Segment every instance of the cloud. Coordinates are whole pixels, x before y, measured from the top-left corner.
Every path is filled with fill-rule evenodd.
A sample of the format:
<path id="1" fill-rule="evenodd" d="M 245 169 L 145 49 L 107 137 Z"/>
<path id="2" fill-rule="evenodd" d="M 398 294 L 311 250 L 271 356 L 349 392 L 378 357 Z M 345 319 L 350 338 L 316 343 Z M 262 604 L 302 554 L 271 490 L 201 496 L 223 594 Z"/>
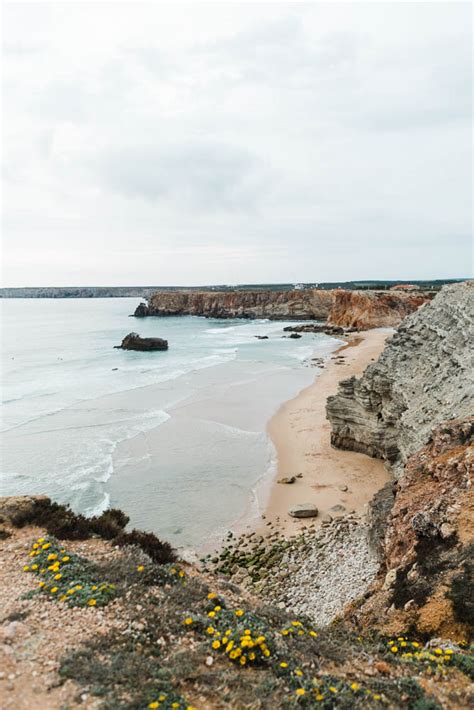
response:
<path id="1" fill-rule="evenodd" d="M 470 258 L 471 218 L 471 8 L 465 3 L 277 3 L 172 5 L 172 4 L 89 3 L 9 5 L 5 13 L 4 88 L 4 258 L 7 284 L 37 282 L 39 263 L 44 283 L 66 283 L 65 276 L 83 283 L 182 283 L 325 280 L 366 277 L 439 276 L 464 275 Z M 39 259 L 39 250 L 56 257 Z M 160 255 L 167 254 L 165 269 Z"/>

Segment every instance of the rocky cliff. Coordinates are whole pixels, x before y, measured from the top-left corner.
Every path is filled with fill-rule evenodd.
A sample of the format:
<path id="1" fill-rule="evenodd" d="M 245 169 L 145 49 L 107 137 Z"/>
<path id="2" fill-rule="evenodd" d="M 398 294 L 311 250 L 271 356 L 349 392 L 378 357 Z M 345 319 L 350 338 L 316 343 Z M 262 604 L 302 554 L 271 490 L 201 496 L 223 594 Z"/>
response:
<path id="1" fill-rule="evenodd" d="M 428 441 L 432 428 L 446 419 L 466 417 L 472 413 L 474 396 L 472 346 L 474 339 L 473 325 L 474 303 L 474 281 L 444 287 L 435 299 L 405 319 L 387 345 L 379 360 L 368 368 L 360 379 L 351 378 L 341 382 L 338 394 L 328 399 L 327 414 L 332 426 L 331 440 L 334 446 L 360 452 L 401 464 L 412 454 Z"/>
<path id="2" fill-rule="evenodd" d="M 233 291 L 219 292 L 215 291 L 199 292 L 180 291 L 172 292 L 157 292 L 149 298 L 148 305 L 140 304 L 135 312 L 136 317 L 151 316 L 195 315 L 217 318 L 267 318 L 277 320 L 324 320 L 330 325 L 352 327 L 363 329 L 375 327 L 391 327 L 398 324 L 409 313 L 413 312 L 423 303 L 431 298 L 431 293 L 426 292 L 414 294 L 400 292 L 390 293 L 383 291 L 345 291 L 341 289 L 328 290 L 314 289 L 287 291 Z"/>

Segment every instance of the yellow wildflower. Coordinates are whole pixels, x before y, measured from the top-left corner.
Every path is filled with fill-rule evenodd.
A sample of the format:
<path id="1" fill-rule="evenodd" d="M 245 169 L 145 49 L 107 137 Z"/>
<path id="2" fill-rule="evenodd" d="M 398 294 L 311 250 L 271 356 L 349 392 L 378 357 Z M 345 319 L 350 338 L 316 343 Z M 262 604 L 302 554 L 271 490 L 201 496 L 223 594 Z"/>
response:
<path id="1" fill-rule="evenodd" d="M 179 708 L 179 703 L 177 702 L 173 702 L 175 703 L 172 703 L 171 707 L 174 708 Z"/>
<path id="2" fill-rule="evenodd" d="M 149 702 L 148 708 L 151 710 L 155 710 L 159 707 L 159 703 L 155 701 L 150 703 Z"/>
<path id="3" fill-rule="evenodd" d="M 68 562 L 70 559 L 70 557 L 68 556 L 64 556 L 62 559 L 63 562 Z"/>
<path id="4" fill-rule="evenodd" d="M 139 572 L 143 572 L 145 568 L 144 569 L 144 565 L 138 565 L 137 567 L 137 571 Z"/>
<path id="5" fill-rule="evenodd" d="M 239 661 L 241 665 L 245 665 L 246 664 L 246 660 L 247 660 L 245 655 L 243 655 L 240 659 Z"/>
<path id="6" fill-rule="evenodd" d="M 39 543 L 43 543 L 45 539 L 44 537 L 40 537 L 42 538 L 38 538 L 37 542 Z"/>
<path id="7" fill-rule="evenodd" d="M 381 699 L 381 695 L 377 694 L 372 695 L 373 699 L 377 701 Z"/>
<path id="8" fill-rule="evenodd" d="M 58 587 L 52 587 L 50 591 L 54 594 L 55 593 L 58 591 Z"/>
<path id="9" fill-rule="evenodd" d="M 281 662 L 280 665 L 281 668 L 286 668 L 288 667 L 288 663 L 284 662 Z"/>
<path id="10" fill-rule="evenodd" d="M 45 582 L 44 581 L 40 581 L 38 585 L 40 588 L 44 586 L 45 586 Z"/>
<path id="11" fill-rule="evenodd" d="M 214 609 L 214 611 L 218 612 L 220 611 L 222 607 L 220 606 L 215 606 Z"/>
<path id="12" fill-rule="evenodd" d="M 83 586 L 82 588 L 82 585 L 78 585 L 80 584 L 76 585 L 75 584 L 75 589 L 78 590 L 82 590 Z"/>
<path id="13" fill-rule="evenodd" d="M 32 546 L 33 551 L 34 550 L 38 549 L 39 546 L 38 543 L 34 543 Z"/>
<path id="14" fill-rule="evenodd" d="M 188 617 L 184 619 L 184 623 L 185 625 L 189 625 L 193 623 L 193 619 L 190 617 Z"/>
<path id="15" fill-rule="evenodd" d="M 335 686 L 330 686 L 329 689 L 329 691 L 335 694 L 338 692 L 337 688 L 333 687 Z"/>
<path id="16" fill-rule="evenodd" d="M 350 686 L 353 691 L 356 691 L 360 689 L 360 684 L 356 682 L 353 682 Z"/>
<path id="17" fill-rule="evenodd" d="M 392 646 L 390 649 L 392 653 L 397 653 L 398 651 L 398 647 L 396 646 Z"/>
<path id="18" fill-rule="evenodd" d="M 32 570 L 36 570 L 38 569 L 38 565 L 37 564 L 33 564 L 31 567 Z"/>
<path id="19" fill-rule="evenodd" d="M 97 590 L 97 586 L 96 585 L 92 585 L 91 589 L 93 590 L 91 591 L 95 591 Z"/>
<path id="20" fill-rule="evenodd" d="M 63 574 L 59 573 L 55 575 L 54 578 L 57 581 L 61 579 Z"/>
<path id="21" fill-rule="evenodd" d="M 252 652 L 250 653 L 249 654 L 249 660 L 253 661 L 254 659 L 255 661 L 256 655 L 254 652 Z"/>
<path id="22" fill-rule="evenodd" d="M 216 612 L 212 611 L 207 613 L 210 618 L 214 618 L 216 616 Z"/>
<path id="23" fill-rule="evenodd" d="M 213 599 L 217 597 L 217 594 L 213 592 L 211 592 L 207 595 L 207 599 L 211 600 L 212 599 Z"/>
<path id="24" fill-rule="evenodd" d="M 440 648 L 436 648 L 434 652 L 434 653 L 438 655 L 442 655 L 443 653 L 442 649 Z"/>
<path id="25" fill-rule="evenodd" d="M 42 549 L 45 550 L 49 548 L 50 546 L 51 548 L 51 543 L 47 542 L 49 543 L 46 543 L 42 545 Z"/>
<path id="26" fill-rule="evenodd" d="M 412 645 L 414 648 L 418 648 L 420 644 L 417 642 L 412 642 Z"/>
<path id="27" fill-rule="evenodd" d="M 296 669 L 294 672 L 294 673 L 296 676 L 301 677 L 303 674 L 301 670 L 300 669 Z"/>
<path id="28" fill-rule="evenodd" d="M 302 688 L 298 688 L 295 692 L 295 693 L 297 696 L 301 696 L 305 695 L 306 690 Z"/>
<path id="29" fill-rule="evenodd" d="M 29 569 L 30 569 L 28 565 L 26 565 L 23 567 L 23 571 L 29 571 Z"/>
<path id="30" fill-rule="evenodd" d="M 209 635 L 213 635 L 215 630 L 214 629 L 212 626 L 208 626 L 210 627 L 207 627 L 206 631 Z"/>
<path id="31" fill-rule="evenodd" d="M 322 701 L 324 699 L 324 695 L 321 694 L 317 694 L 315 697 L 316 700 L 318 701 Z"/>
<path id="32" fill-rule="evenodd" d="M 221 646 L 221 642 L 218 640 L 214 640 L 212 644 L 212 648 L 216 650 Z"/>
<path id="33" fill-rule="evenodd" d="M 452 649 L 445 649 L 444 653 L 448 655 L 452 655 L 454 653 Z"/>
<path id="34" fill-rule="evenodd" d="M 48 555 L 47 559 L 48 561 L 52 561 L 57 559 L 57 554 L 53 553 L 52 553 Z"/>
<path id="35" fill-rule="evenodd" d="M 185 572 L 182 570 L 180 570 L 178 574 L 181 578 L 185 576 Z"/>
<path id="36" fill-rule="evenodd" d="M 87 604 L 90 606 L 95 606 L 97 604 L 96 599 L 95 599 L 92 598 L 88 600 Z"/>
<path id="37" fill-rule="evenodd" d="M 239 617 L 241 617 L 243 616 L 245 612 L 241 609 L 239 609 L 235 611 L 235 615 Z"/>

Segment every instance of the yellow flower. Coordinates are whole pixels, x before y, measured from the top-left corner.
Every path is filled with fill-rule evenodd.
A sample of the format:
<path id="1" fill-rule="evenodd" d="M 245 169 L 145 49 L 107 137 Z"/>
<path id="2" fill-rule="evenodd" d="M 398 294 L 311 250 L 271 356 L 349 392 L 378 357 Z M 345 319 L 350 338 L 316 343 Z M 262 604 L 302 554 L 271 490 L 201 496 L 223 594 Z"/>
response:
<path id="1" fill-rule="evenodd" d="M 97 602 L 95 601 L 97 600 L 92 598 L 88 600 L 87 604 L 90 606 L 95 606 Z"/>
<path id="2" fill-rule="evenodd" d="M 50 591 L 54 594 L 55 593 L 58 591 L 58 587 L 52 587 Z"/>
<path id="3" fill-rule="evenodd" d="M 377 701 L 381 699 L 381 695 L 377 694 L 372 695 L 373 699 Z"/>
<path id="4" fill-rule="evenodd" d="M 95 585 L 94 585 L 91 587 L 92 591 L 96 591 L 97 590 L 97 586 Z"/>
<path id="5" fill-rule="evenodd" d="M 42 545 L 42 549 L 45 550 L 49 548 L 50 546 L 51 548 L 51 543 L 46 543 Z"/>
<path id="6" fill-rule="evenodd" d="M 138 565 L 137 567 L 137 571 L 139 572 L 143 572 L 145 568 L 144 569 L 144 565 Z"/>
<path id="7" fill-rule="evenodd" d="M 414 648 L 418 648 L 420 644 L 417 642 L 412 642 L 412 645 Z"/>
<path id="8" fill-rule="evenodd" d="M 212 644 L 212 648 L 217 650 L 221 645 L 221 642 L 218 640 L 214 640 Z"/>
<path id="9" fill-rule="evenodd" d="M 23 571 L 29 571 L 29 569 L 30 569 L 28 565 L 26 565 L 23 567 Z"/>
<path id="10" fill-rule="evenodd" d="M 454 653 L 452 649 L 447 649 L 443 652 L 448 655 L 452 655 Z"/>
<path id="11" fill-rule="evenodd" d="M 38 538 L 37 542 L 39 543 L 43 543 L 45 539 L 44 537 L 40 537 L 42 538 Z"/>
<path id="12" fill-rule="evenodd" d="M 254 652 L 252 652 L 250 653 L 249 654 L 249 660 L 253 661 L 254 659 L 255 661 L 256 655 Z"/>
<path id="13" fill-rule="evenodd" d="M 38 549 L 39 546 L 38 543 L 34 543 L 32 546 L 33 551 L 34 550 Z"/>
<path id="14" fill-rule="evenodd" d="M 239 617 L 241 617 L 243 616 L 245 612 L 243 610 L 239 609 L 235 611 L 235 615 Z"/>
<path id="15" fill-rule="evenodd" d="M 225 650 L 226 650 L 227 654 L 228 653 L 231 651 L 234 646 L 234 641 L 230 641 L 227 645 Z"/>
<path id="16" fill-rule="evenodd" d="M 353 691 L 356 691 L 360 689 L 360 684 L 356 682 L 353 682 L 350 686 Z"/>
<path id="17" fill-rule="evenodd" d="M 336 688 L 332 686 L 330 686 L 329 689 L 329 691 L 335 694 L 338 692 L 337 688 Z"/>
<path id="18" fill-rule="evenodd" d="M 398 647 L 396 646 L 392 646 L 390 649 L 392 653 L 397 653 L 398 651 Z"/>
<path id="19" fill-rule="evenodd" d="M 206 631 L 209 635 L 213 635 L 215 630 L 214 629 L 212 626 L 208 626 L 210 627 L 207 627 Z"/>
<path id="20" fill-rule="evenodd" d="M 179 705 L 181 705 L 177 702 L 173 702 L 175 703 L 172 703 L 171 707 L 174 708 L 179 708 Z"/>
<path id="21" fill-rule="evenodd" d="M 64 601 L 68 598 L 67 597 L 66 595 L 61 595 L 59 599 L 63 602 Z"/>
<path id="22" fill-rule="evenodd" d="M 291 622 L 293 626 L 297 627 L 302 626 L 302 623 L 298 621 L 293 621 Z"/>
<path id="23" fill-rule="evenodd" d="M 225 645 L 228 643 L 228 637 L 226 636 L 225 635 L 222 639 L 222 644 Z"/>
<path id="24" fill-rule="evenodd" d="M 221 606 L 215 606 L 214 608 L 214 612 L 215 611 L 217 612 L 221 610 Z"/>
<path id="25" fill-rule="evenodd" d="M 438 655 L 442 655 L 443 653 L 442 649 L 440 648 L 436 648 L 434 652 L 434 653 Z"/>
<path id="26" fill-rule="evenodd" d="M 284 662 L 281 662 L 280 665 L 281 668 L 286 668 L 288 667 L 288 663 Z"/>
<path id="27" fill-rule="evenodd" d="M 302 688 L 298 688 L 295 692 L 295 693 L 297 696 L 301 696 L 305 695 L 306 690 Z"/>
<path id="28" fill-rule="evenodd" d="M 266 648 L 263 652 L 263 654 L 265 657 L 269 657 L 271 654 L 269 650 L 267 649 Z"/>
<path id="29" fill-rule="evenodd" d="M 75 584 L 75 589 L 77 590 L 81 590 L 83 588 L 82 585 L 78 585 L 80 584 L 76 585 Z"/>
<path id="30" fill-rule="evenodd" d="M 309 633 L 309 635 L 313 637 L 317 637 L 318 633 L 312 630 Z"/>
<path id="31" fill-rule="evenodd" d="M 148 708 L 151 710 L 155 710 L 159 707 L 159 703 L 155 701 L 150 703 L 149 702 Z"/>
<path id="32" fill-rule="evenodd" d="M 37 564 L 33 564 L 31 567 L 32 570 L 36 570 L 38 569 L 38 565 Z"/>
<path id="33" fill-rule="evenodd" d="M 181 569 L 178 573 L 179 577 L 181 577 L 181 578 L 185 576 L 185 572 L 182 570 Z"/>
<path id="34" fill-rule="evenodd" d="M 211 592 L 207 595 L 207 599 L 211 600 L 212 599 L 213 599 L 217 597 L 217 594 L 213 592 Z"/>
<path id="35" fill-rule="evenodd" d="M 246 664 L 246 660 L 247 660 L 245 655 L 243 655 L 240 659 L 239 661 L 241 665 L 245 665 Z"/>
<path id="36" fill-rule="evenodd" d="M 63 562 L 68 562 L 70 559 L 70 557 L 68 556 L 64 556 L 62 559 Z"/>
<path id="37" fill-rule="evenodd" d="M 52 553 L 48 555 L 47 559 L 48 561 L 52 561 L 57 559 L 57 555 L 54 553 Z"/>
<path id="38" fill-rule="evenodd" d="M 280 634 L 285 636 L 289 634 L 289 630 L 285 629 L 284 629 L 280 632 L 282 633 Z"/>
<path id="39" fill-rule="evenodd" d="M 294 673 L 296 676 L 301 677 L 303 674 L 301 670 L 300 669 L 296 669 L 294 672 Z"/>
<path id="40" fill-rule="evenodd" d="M 324 699 L 324 695 L 320 694 L 317 694 L 315 697 L 316 700 L 319 701 L 323 700 Z"/>
<path id="41" fill-rule="evenodd" d="M 188 618 L 185 618 L 183 623 L 186 625 L 189 625 L 193 623 L 193 619 L 190 617 L 186 617 Z"/>
<path id="42" fill-rule="evenodd" d="M 44 586 L 45 586 L 45 582 L 44 581 L 40 581 L 38 585 L 40 588 Z"/>
<path id="43" fill-rule="evenodd" d="M 207 613 L 210 618 L 214 618 L 216 616 L 216 612 L 212 611 Z"/>
<path id="44" fill-rule="evenodd" d="M 54 579 L 58 581 L 59 580 L 62 578 L 62 574 L 59 573 L 54 576 Z"/>

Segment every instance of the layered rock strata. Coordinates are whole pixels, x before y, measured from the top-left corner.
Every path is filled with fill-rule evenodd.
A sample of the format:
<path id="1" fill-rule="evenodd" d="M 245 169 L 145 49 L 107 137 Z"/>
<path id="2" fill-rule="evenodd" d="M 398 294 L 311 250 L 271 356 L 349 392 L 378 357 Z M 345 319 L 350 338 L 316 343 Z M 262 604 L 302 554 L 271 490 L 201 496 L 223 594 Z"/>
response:
<path id="1" fill-rule="evenodd" d="M 352 378 L 341 381 L 338 394 L 327 399 L 327 414 L 332 426 L 331 442 L 336 447 L 360 452 L 400 464 L 427 442 L 433 427 L 446 419 L 466 417 L 473 412 L 474 388 L 472 345 L 474 341 L 473 317 L 474 313 L 474 281 L 444 287 L 433 301 L 405 319 L 387 345 L 377 362 L 369 366 L 360 379 Z"/>
<path id="2" fill-rule="evenodd" d="M 191 292 L 187 291 L 165 292 L 157 292 L 150 297 L 147 304 L 140 304 L 135 311 L 136 317 L 157 316 L 193 315 L 217 318 L 267 318 L 275 320 L 313 320 L 326 321 L 328 325 L 361 329 L 376 327 L 394 327 L 406 316 L 432 297 L 432 293 L 388 293 L 384 291 L 345 291 L 341 289 L 327 290 L 315 289 L 288 291 L 263 291 Z"/>

